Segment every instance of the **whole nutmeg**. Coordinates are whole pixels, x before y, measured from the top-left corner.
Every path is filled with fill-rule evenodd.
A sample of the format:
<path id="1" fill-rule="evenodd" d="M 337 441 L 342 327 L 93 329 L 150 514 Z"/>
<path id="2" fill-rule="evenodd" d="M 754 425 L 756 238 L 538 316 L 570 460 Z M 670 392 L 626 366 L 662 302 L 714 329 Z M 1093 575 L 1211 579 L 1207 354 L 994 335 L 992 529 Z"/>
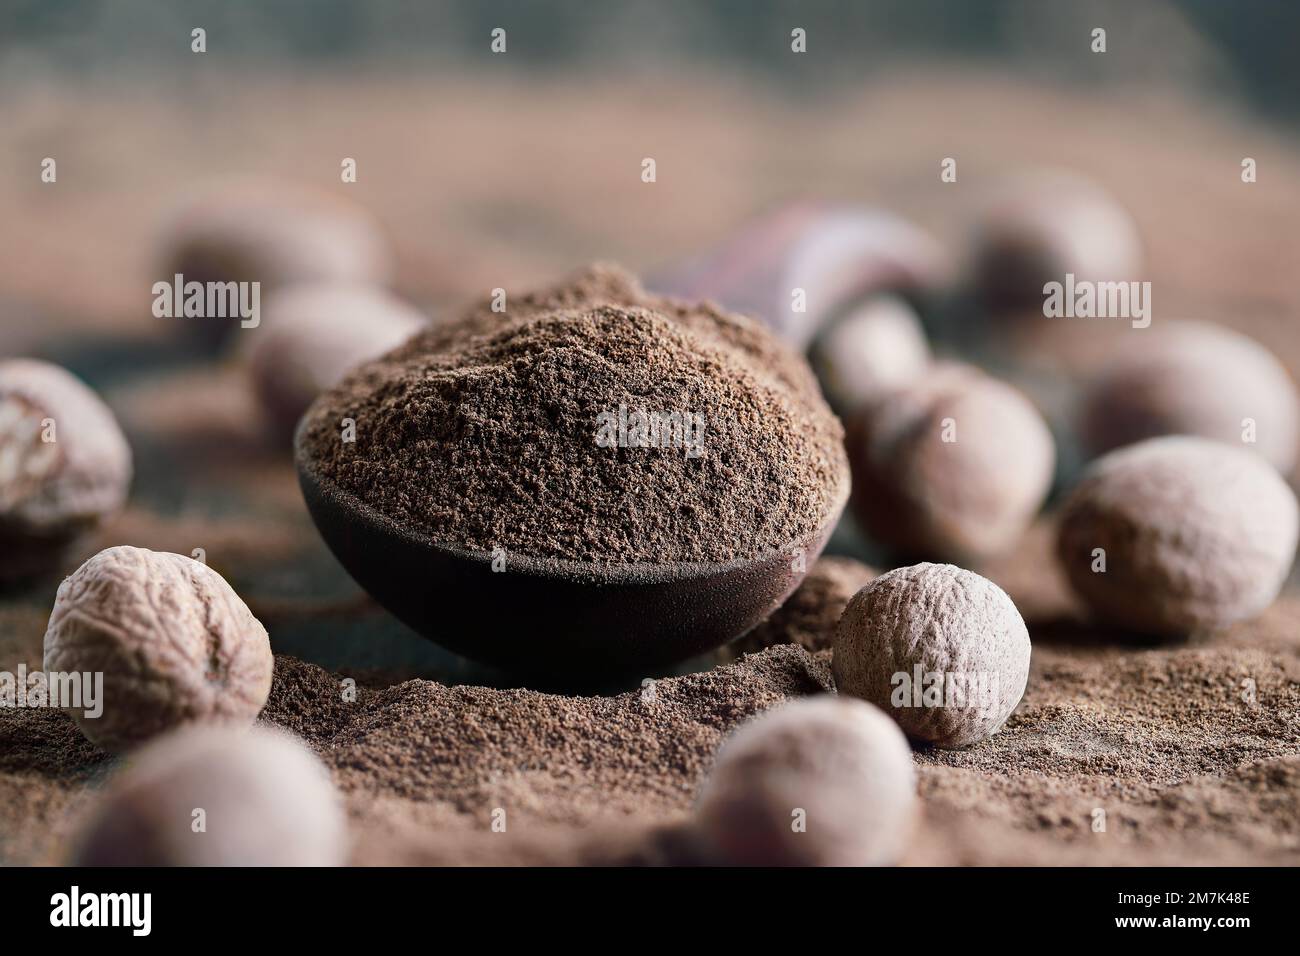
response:
<path id="1" fill-rule="evenodd" d="M 1066 274 L 1073 274 L 1076 281 L 1130 281 L 1138 279 L 1142 264 L 1141 240 L 1136 225 L 1127 211 L 1099 185 L 1074 173 L 1053 170 L 1031 173 L 1003 185 L 989 198 L 976 223 L 973 239 L 972 281 L 980 297 L 995 307 L 1014 307 L 1043 301 L 1043 286 L 1050 281 L 1064 282 Z"/>
<path id="2" fill-rule="evenodd" d="M 60 367 L 35 359 L 0 360 L 0 583 L 16 581 L 56 569 L 83 535 L 120 510 L 125 502 L 132 474 L 132 460 L 129 446 L 111 411 L 83 382 Z"/>
<path id="3" fill-rule="evenodd" d="M 288 436 L 316 395 L 338 383 L 350 368 L 379 356 L 398 345 L 427 324 L 423 314 L 380 287 L 341 282 L 319 282 L 288 286 L 268 296 L 261 325 L 242 334 L 246 344 L 243 353 L 257 395 L 274 431 Z"/>
<path id="4" fill-rule="evenodd" d="M 1286 474 L 1295 466 L 1300 438 L 1300 399 L 1289 373 L 1273 354 L 1250 338 L 1212 323 L 1178 321 L 1162 323 L 1136 336 L 1130 346 L 1110 360 L 1107 370 L 1091 384 L 1085 399 L 1081 431 L 1084 442 L 1094 455 L 1149 438 L 1174 434 L 1193 435 L 1244 446 L 1257 452 Z"/>
<path id="5" fill-rule="evenodd" d="M 332 280 L 386 284 L 394 272 L 393 253 L 375 221 L 364 210 L 335 195 L 281 183 L 258 182 L 222 185 L 187 200 L 172 216 L 161 237 L 162 278 L 170 283 L 178 273 L 187 282 L 259 282 L 262 295 L 292 283 Z M 175 320 L 193 338 L 213 348 L 223 343 L 241 319 L 208 316 Z"/>
<path id="6" fill-rule="evenodd" d="M 327 770 L 302 742 L 284 732 L 259 728 L 221 728 L 208 726 L 176 730 L 141 749 L 120 774 L 111 780 L 74 839 L 73 863 L 82 866 L 336 866 L 346 862 L 347 838 L 343 806 Z"/>
<path id="7" fill-rule="evenodd" d="M 87 738 L 108 750 L 121 751 L 184 723 L 252 724 L 267 700 L 274 665 L 267 632 L 224 579 L 204 564 L 180 555 L 121 545 L 99 552 L 60 585 L 44 639 L 45 672 L 103 673 L 103 712 L 94 717 L 79 709 L 67 709 Z"/>
<path id="8" fill-rule="evenodd" d="M 847 606 L 836 629 L 832 669 L 838 691 L 874 703 L 895 719 L 909 737 L 945 748 L 962 748 L 984 740 L 1000 730 L 1023 696 L 1029 672 L 1031 646 L 1025 623 L 1009 596 L 999 586 L 975 573 L 951 565 L 921 564 L 888 571 L 863 588 Z"/>
<path id="9" fill-rule="evenodd" d="M 949 264 L 938 242 L 915 225 L 880 211 L 812 202 L 789 204 L 739 229 L 716 248 L 650 278 L 645 285 L 652 291 L 690 301 L 712 300 L 730 310 L 758 317 L 798 351 L 804 350 L 823 323 L 854 302 L 869 295 L 887 291 L 927 292 L 945 280 Z"/>
<path id="10" fill-rule="evenodd" d="M 905 385 L 920 378 L 931 364 L 932 356 L 921 322 L 910 305 L 896 296 L 881 296 L 867 300 L 824 329 L 812 343 L 809 357 L 826 397 L 834 409 L 842 414 L 854 411 L 885 390 Z"/>
<path id="11" fill-rule="evenodd" d="M 781 866 L 869 866 L 895 863 L 905 848 L 916 811 L 915 776 L 910 748 L 898 727 L 876 708 L 855 700 L 822 696 L 785 704 L 746 723 L 725 741 L 699 796 L 695 819 L 706 854 L 726 865 Z"/>
<path id="12" fill-rule="evenodd" d="M 865 532 L 896 553 L 907 556 L 968 561 L 999 554 L 1017 542 L 1038 511 L 1050 487 L 1055 465 L 1055 447 L 1049 428 L 1036 408 L 1018 391 L 965 365 L 937 365 L 918 382 L 885 392 L 850 419 L 846 436 L 853 482 L 852 511 Z"/>
<path id="13" fill-rule="evenodd" d="M 1058 554 L 1074 589 L 1099 618 L 1132 631 L 1168 636 L 1221 627 L 1257 614 L 1275 599 L 1294 561 L 1300 524 L 1295 494 L 1264 458 L 1243 449 L 1196 437 L 1166 437 L 1145 441 L 1107 454 L 1094 462 L 1063 505 L 1058 532 Z"/>

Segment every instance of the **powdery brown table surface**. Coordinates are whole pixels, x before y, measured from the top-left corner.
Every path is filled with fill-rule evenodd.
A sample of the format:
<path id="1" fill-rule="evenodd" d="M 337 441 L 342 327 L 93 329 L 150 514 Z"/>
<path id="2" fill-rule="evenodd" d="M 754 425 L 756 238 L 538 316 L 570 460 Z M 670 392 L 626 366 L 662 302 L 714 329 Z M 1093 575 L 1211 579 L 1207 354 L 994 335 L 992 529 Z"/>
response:
<path id="1" fill-rule="evenodd" d="M 451 657 L 409 633 L 357 591 L 321 544 L 302 506 L 288 452 L 267 439 L 241 369 L 232 361 L 202 362 L 182 355 L 148 312 L 150 238 L 158 217 L 189 184 L 249 170 L 300 178 L 318 155 L 333 156 L 338 128 L 359 129 L 375 157 L 356 194 L 388 223 L 401 254 L 400 291 L 437 312 L 497 285 L 526 288 L 600 257 L 648 271 L 674 250 L 703 244 L 769 203 L 807 191 L 886 203 L 955 241 L 962 207 L 930 186 L 931 130 L 941 125 L 971 160 L 962 169 L 996 171 L 1000 162 L 1073 162 L 1104 181 L 1134 210 L 1148 241 L 1159 311 L 1222 321 L 1260 338 L 1295 372 L 1300 365 L 1299 297 L 1283 254 L 1300 211 L 1300 160 L 1292 143 L 1170 100 L 1143 114 L 977 77 L 947 84 L 908 77 L 837 105 L 895 132 L 889 156 L 846 130 L 842 111 L 764 104 L 718 81 L 626 118 L 637 87 L 542 84 L 524 91 L 498 80 L 438 82 L 438 96 L 420 96 L 423 81 L 259 85 L 234 80 L 197 116 L 179 100 L 100 91 L 13 101 L 6 154 L 56 129 L 86 171 L 52 198 L 8 179 L 0 191 L 0 220 L 26 224 L 0 239 L 0 337 L 6 352 L 60 360 L 95 385 L 119 414 L 137 455 L 132 505 L 85 550 L 123 543 L 187 554 L 200 547 L 267 626 L 279 657 L 266 719 L 303 735 L 331 768 L 350 805 L 356 863 L 692 862 L 692 848 L 678 828 L 723 733 L 756 711 L 829 686 L 829 660 L 794 647 L 775 648 L 710 671 L 658 680 L 653 702 L 637 690 L 577 697 L 475 686 L 510 682 Z M 1034 654 L 1026 698 L 1001 735 L 964 752 L 917 751 L 924 816 L 906 862 L 952 864 L 1300 863 L 1300 592 L 1294 583 L 1262 618 L 1192 644 L 1134 647 L 1081 621 L 1050 559 L 1050 517 L 1012 558 L 982 570 L 1010 591 L 1029 622 Z M 77 816 L 114 760 L 87 743 L 61 713 L 0 709 L 0 863 L 57 863 Z M 613 144 L 631 133 L 662 143 L 660 189 L 652 198 L 626 185 L 636 174 L 605 165 L 600 150 L 577 148 L 536 118 L 559 108 Z M 42 638 L 57 580 L 0 598 L 0 669 L 40 666 Z M 486 163 L 470 145 L 490 133 L 528 143 L 545 190 L 501 158 Z M 1044 346 L 1036 332 L 1024 337 L 1060 369 L 1089 357 L 1068 332 Z M 1235 174 L 1243 139 L 1276 176 L 1245 194 Z M 1080 117 L 1101 121 L 1086 156 L 1066 147 Z M 436 176 L 417 162 L 433 128 L 442 147 Z M 359 681 L 354 703 L 339 693 L 344 673 Z M 491 832 L 492 811 L 507 809 L 507 832 Z M 674 158 L 691 176 L 664 177 Z"/>

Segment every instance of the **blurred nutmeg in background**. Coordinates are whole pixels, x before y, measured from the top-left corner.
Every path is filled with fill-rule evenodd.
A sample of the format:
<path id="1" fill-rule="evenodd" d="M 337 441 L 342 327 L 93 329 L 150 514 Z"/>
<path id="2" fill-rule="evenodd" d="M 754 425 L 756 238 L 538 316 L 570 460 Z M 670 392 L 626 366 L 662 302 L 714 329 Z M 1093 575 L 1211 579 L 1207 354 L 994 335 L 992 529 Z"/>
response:
<path id="1" fill-rule="evenodd" d="M 851 507 L 862 530 L 897 555 L 967 562 L 997 554 L 1013 546 L 1038 512 L 1050 488 L 1056 456 L 1052 436 L 1040 413 L 1019 391 L 963 363 L 941 363 L 916 382 L 886 392 L 860 409 L 845 428 L 853 480 Z"/>
<path id="2" fill-rule="evenodd" d="M 1137 227 L 1129 213 L 1103 187 L 1076 173 L 1054 170 L 1028 172 L 993 189 L 976 221 L 973 231 L 969 280 L 977 296 L 994 312 L 1042 302 L 1046 282 L 1064 282 L 1067 274 L 1085 282 L 1138 280 L 1142 264 L 1142 247 Z"/>
<path id="3" fill-rule="evenodd" d="M 1193 631 L 1214 629 L 1257 615 L 1275 599 L 1294 562 L 1300 521 L 1295 494 L 1264 459 L 1250 451 L 1196 437 L 1173 436 L 1153 439 L 1109 453 L 1094 463 L 1063 505 L 1058 534 L 1058 555 L 1072 586 L 1098 618 L 1131 631 L 1164 636 L 1184 636 Z"/>
<path id="4" fill-rule="evenodd" d="M 919 378 L 929 366 L 931 354 L 924 330 L 914 309 L 904 300 L 892 294 L 871 298 L 854 307 L 819 333 L 809 350 L 809 357 L 825 395 L 835 411 L 843 416 L 861 407 L 884 390 L 906 384 Z"/>
<path id="5" fill-rule="evenodd" d="M 184 283 L 259 282 L 262 294 L 292 283 L 331 280 L 384 284 L 391 279 L 395 268 L 389 243 L 368 211 L 334 194 L 281 183 L 254 181 L 215 187 L 189 199 L 175 211 L 164 228 L 160 251 L 162 275 L 167 281 L 180 274 Z M 224 341 L 237 323 L 207 316 L 200 320 L 180 323 L 194 340 L 214 350 Z"/>
<path id="6" fill-rule="evenodd" d="M 298 283 L 273 292 L 264 305 L 263 324 L 241 337 L 242 356 L 247 365 L 254 389 L 275 435 L 290 436 L 299 418 L 319 393 L 338 383 L 349 369 L 382 355 L 428 324 L 422 313 L 382 288 L 347 282 Z"/>
<path id="7" fill-rule="evenodd" d="M 54 570 L 83 536 L 120 510 L 125 503 L 132 473 L 132 453 L 113 413 L 96 394 L 77 377 L 53 364 L 31 359 L 0 360 L 0 585 L 22 581 Z"/>
<path id="8" fill-rule="evenodd" d="M 875 706 L 849 698 L 820 696 L 785 704 L 746 723 L 724 742 L 701 791 L 695 817 L 706 852 L 717 863 L 754 866 L 875 866 L 895 863 L 907 844 L 916 813 L 916 777 L 909 745 L 899 727 Z"/>
<path id="9" fill-rule="evenodd" d="M 1133 336 L 1124 349 L 1117 349 L 1103 371 L 1088 386 L 1083 404 L 1081 431 L 1085 444 L 1094 455 L 1149 438 L 1173 434 L 1194 435 L 1244 447 L 1257 452 L 1285 474 L 1295 467 L 1300 439 L 1300 405 L 1294 381 L 1279 360 L 1269 350 L 1251 338 L 1213 323 L 1169 320 Z"/>
<path id="10" fill-rule="evenodd" d="M 302 742 L 286 732 L 264 728 L 190 727 L 164 736 L 137 753 L 94 803 L 73 843 L 72 862 L 80 866 L 338 866 L 346 862 L 348 843 L 342 802 L 326 768 Z"/>

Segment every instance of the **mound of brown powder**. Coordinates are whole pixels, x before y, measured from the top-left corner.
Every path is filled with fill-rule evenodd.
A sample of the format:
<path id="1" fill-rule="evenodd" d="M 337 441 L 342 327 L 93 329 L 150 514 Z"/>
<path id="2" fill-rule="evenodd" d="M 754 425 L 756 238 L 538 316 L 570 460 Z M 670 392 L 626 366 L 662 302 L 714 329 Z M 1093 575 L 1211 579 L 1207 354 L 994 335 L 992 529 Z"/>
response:
<path id="1" fill-rule="evenodd" d="M 624 273 L 599 266 L 560 288 L 519 298 L 501 315 L 481 305 L 461 321 L 431 330 L 356 372 L 316 402 L 306 417 L 302 441 L 318 472 L 400 526 L 461 547 L 603 563 L 723 562 L 772 552 L 809 537 L 830 518 L 848 478 L 839 423 L 819 397 L 807 366 L 755 322 L 706 306 L 692 307 L 648 296 Z M 658 447 L 602 446 L 598 441 L 602 414 L 620 421 L 636 414 L 692 416 L 699 428 L 660 434 Z M 356 442 L 340 441 L 340 422 L 347 417 L 356 421 Z"/>

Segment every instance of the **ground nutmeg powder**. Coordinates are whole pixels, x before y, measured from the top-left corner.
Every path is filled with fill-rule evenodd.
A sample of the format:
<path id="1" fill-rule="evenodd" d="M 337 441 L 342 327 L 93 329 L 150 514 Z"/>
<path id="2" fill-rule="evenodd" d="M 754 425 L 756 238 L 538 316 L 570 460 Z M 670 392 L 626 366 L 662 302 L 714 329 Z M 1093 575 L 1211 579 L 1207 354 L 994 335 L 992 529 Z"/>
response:
<path id="1" fill-rule="evenodd" d="M 472 550 L 609 564 L 730 561 L 768 554 L 814 535 L 834 515 L 849 481 L 840 424 L 822 400 L 806 364 L 753 319 L 648 295 L 631 276 L 613 266 L 594 266 L 555 289 L 509 298 L 503 313 L 486 300 L 461 319 L 440 324 L 357 370 L 312 405 L 301 428 L 301 450 L 320 475 L 403 529 Z M 692 424 L 650 433 L 658 444 L 641 445 L 601 426 L 636 414 Z M 345 418 L 355 421 L 355 441 L 343 441 Z"/>

